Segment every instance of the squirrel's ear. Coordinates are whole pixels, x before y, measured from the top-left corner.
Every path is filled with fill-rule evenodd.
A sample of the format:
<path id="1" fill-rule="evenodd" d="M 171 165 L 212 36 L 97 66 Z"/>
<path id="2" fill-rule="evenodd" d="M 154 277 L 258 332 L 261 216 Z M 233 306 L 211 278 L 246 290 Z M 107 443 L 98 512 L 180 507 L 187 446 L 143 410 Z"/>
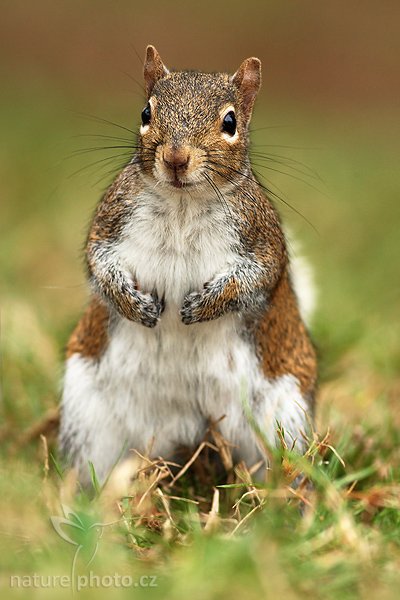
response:
<path id="1" fill-rule="evenodd" d="M 232 83 L 238 87 L 242 100 L 242 106 L 247 122 L 250 119 L 255 99 L 261 85 L 261 61 L 257 58 L 252 57 L 245 60 L 236 72 L 231 78 Z"/>
<path id="2" fill-rule="evenodd" d="M 144 77 L 146 89 L 147 96 L 150 97 L 154 86 L 157 81 L 169 73 L 168 69 L 164 65 L 159 54 L 154 46 L 151 45 L 147 46 L 145 59 L 144 66 Z"/>

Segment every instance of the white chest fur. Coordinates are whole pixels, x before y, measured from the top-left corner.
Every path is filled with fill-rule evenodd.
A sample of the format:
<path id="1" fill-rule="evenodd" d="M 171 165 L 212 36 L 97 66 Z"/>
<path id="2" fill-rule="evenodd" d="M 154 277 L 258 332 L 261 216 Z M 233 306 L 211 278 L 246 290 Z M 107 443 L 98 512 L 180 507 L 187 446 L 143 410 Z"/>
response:
<path id="1" fill-rule="evenodd" d="M 131 224 L 126 227 L 122 235 L 123 239 L 119 246 L 118 253 L 126 266 L 131 269 L 142 290 L 150 292 L 156 288 L 160 297 L 164 294 L 167 302 L 181 305 L 184 295 L 193 289 L 200 290 L 205 282 L 222 270 L 226 269 L 235 259 L 233 248 L 235 241 L 231 226 L 227 222 L 223 206 L 219 203 L 212 203 L 186 197 L 180 200 L 173 197 L 170 201 L 143 193 L 136 201 L 135 213 Z"/>

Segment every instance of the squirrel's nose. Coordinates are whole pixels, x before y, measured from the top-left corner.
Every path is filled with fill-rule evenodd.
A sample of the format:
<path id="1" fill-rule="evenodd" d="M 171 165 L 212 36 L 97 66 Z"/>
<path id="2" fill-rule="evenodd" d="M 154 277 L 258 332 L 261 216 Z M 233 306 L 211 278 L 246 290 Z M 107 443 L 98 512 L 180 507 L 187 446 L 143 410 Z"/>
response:
<path id="1" fill-rule="evenodd" d="M 179 148 L 173 147 L 165 147 L 163 153 L 163 160 L 166 166 L 171 169 L 176 171 L 179 170 L 183 171 L 187 168 L 190 159 L 190 155 L 188 149 L 183 147 Z"/>

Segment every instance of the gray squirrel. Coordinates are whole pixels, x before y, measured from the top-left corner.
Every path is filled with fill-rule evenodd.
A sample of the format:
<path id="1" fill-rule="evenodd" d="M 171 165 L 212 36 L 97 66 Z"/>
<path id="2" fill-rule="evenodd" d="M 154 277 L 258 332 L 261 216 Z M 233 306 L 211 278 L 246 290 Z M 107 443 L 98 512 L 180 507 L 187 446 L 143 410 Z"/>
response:
<path id="1" fill-rule="evenodd" d="M 69 465 L 76 469 L 82 485 L 90 483 L 89 461 L 93 464 L 100 482 L 105 480 L 118 458 L 123 459 L 131 449 L 165 458 L 173 457 L 178 446 L 196 447 L 204 437 L 210 420 L 217 423 L 220 432 L 232 446 L 234 459 L 250 466 L 263 461 L 262 478 L 268 460 L 244 408 L 244 399 L 269 444 L 278 444 L 276 423 L 280 423 L 289 446 L 302 453 L 313 410 L 317 370 L 316 354 L 305 327 L 293 287 L 285 237 L 277 212 L 253 175 L 249 158 L 249 124 L 256 95 L 261 85 L 261 63 L 256 57 L 245 60 L 234 74 L 167 70 L 154 46 L 147 46 L 144 67 L 147 103 L 144 109 L 136 153 L 115 180 L 98 205 L 87 238 L 86 259 L 91 292 L 90 302 L 68 342 L 61 415 L 60 448 Z"/>

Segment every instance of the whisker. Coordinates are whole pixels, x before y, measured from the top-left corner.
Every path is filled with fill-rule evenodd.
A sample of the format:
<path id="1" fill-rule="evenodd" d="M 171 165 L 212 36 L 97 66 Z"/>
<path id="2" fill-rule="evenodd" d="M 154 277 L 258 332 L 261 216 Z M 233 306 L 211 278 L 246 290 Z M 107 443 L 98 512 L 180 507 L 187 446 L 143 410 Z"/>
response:
<path id="1" fill-rule="evenodd" d="M 136 48 L 131 41 L 130 46 L 132 50 L 133 50 L 135 54 L 138 59 L 141 66 L 143 69 L 144 63 L 143 58 L 140 56 Z M 139 83 L 140 87 L 142 87 L 141 83 L 140 85 Z"/>
<path id="2" fill-rule="evenodd" d="M 93 183 L 92 188 L 96 186 L 107 178 L 109 177 L 112 178 L 114 177 L 116 173 L 118 173 L 128 164 L 126 160 L 124 161 L 120 161 L 118 165 L 109 170 L 105 173 L 97 180 Z"/>
<path id="3" fill-rule="evenodd" d="M 220 190 L 213 180 L 205 173 L 203 173 L 203 175 L 206 180 L 214 191 L 218 200 L 220 200 L 220 201 L 226 216 L 226 210 L 228 210 L 230 218 L 231 219 L 233 220 L 233 216 L 231 211 L 225 198 Z"/>
<path id="4" fill-rule="evenodd" d="M 107 125 L 116 127 L 123 130 L 128 132 L 134 135 L 137 135 L 137 132 L 130 129 L 125 126 L 119 124 L 97 116 L 83 113 L 75 113 L 78 117 L 91 121 L 107 124 Z"/>
<path id="5" fill-rule="evenodd" d="M 83 172 L 99 164 L 107 163 L 105 164 L 107 164 L 113 160 L 120 157 L 124 157 L 128 160 L 130 158 L 130 154 L 126 153 L 122 153 L 115 155 L 106 157 L 92 162 L 79 168 L 79 169 L 75 171 L 70 175 L 67 177 L 70 178 Z"/>
<path id="6" fill-rule="evenodd" d="M 323 196 L 327 197 L 325 193 L 321 190 L 308 181 L 303 179 L 302 178 L 292 174 L 276 169 L 273 168 L 266 165 L 260 165 L 256 163 L 253 163 L 254 165 L 259 167 L 260 168 L 265 168 L 270 170 L 287 176 L 306 185 Z M 258 174 L 261 178 L 263 175 L 259 173 L 254 169 L 253 168 L 254 173 Z"/>
<path id="7" fill-rule="evenodd" d="M 220 176 L 230 183 L 237 189 L 252 202 L 253 206 L 254 206 L 253 211 L 254 215 L 256 211 L 255 206 L 255 205 L 257 201 L 251 194 L 242 188 L 238 182 L 215 169 L 206 165 L 206 168 Z"/>
<path id="8" fill-rule="evenodd" d="M 124 74 L 126 76 L 134 83 L 139 87 L 140 91 L 139 93 L 137 90 L 133 90 L 131 91 L 137 95 L 137 96 L 141 97 L 142 101 L 145 96 L 145 91 L 142 85 L 129 73 L 125 71 L 121 71 L 123 75 Z"/>
<path id="9" fill-rule="evenodd" d="M 273 126 L 268 126 L 257 128 L 254 129 L 250 128 L 248 130 L 249 133 L 253 133 L 259 131 L 261 131 L 271 129 L 275 129 L 288 128 L 291 126 L 289 125 L 271 125 Z"/>
<path id="10" fill-rule="evenodd" d="M 106 150 L 119 149 L 123 149 L 136 150 L 140 148 L 136 146 L 122 145 L 114 145 L 112 146 L 103 146 L 81 149 L 79 149 L 72 152 L 67 158 L 72 158 L 76 156 L 84 155 L 93 152 L 97 152 Z"/>
<path id="11" fill-rule="evenodd" d="M 121 137 L 102 134 L 92 134 L 86 133 L 88 134 L 79 134 L 72 136 L 71 135 L 72 139 L 81 138 L 95 138 L 108 139 L 116 141 L 130 143 L 132 140 L 129 138 L 125 138 Z"/>
<path id="12" fill-rule="evenodd" d="M 286 200 L 278 194 L 277 194 L 253 177 L 229 166 L 221 163 L 217 163 L 210 161 L 209 162 L 221 168 L 225 168 L 251 181 L 265 191 L 268 195 L 272 196 L 281 202 L 297 214 L 318 234 L 318 233 L 314 225 L 298 210 L 293 206 Z M 225 174 L 218 172 L 218 174 L 228 180 Z M 241 191 L 244 192 L 244 190 Z"/>
<path id="13" fill-rule="evenodd" d="M 222 173 L 216 169 L 213 168 L 206 164 L 206 168 L 216 174 L 222 177 L 242 191 L 243 195 L 244 195 L 249 198 L 252 202 L 256 202 L 256 199 L 248 192 L 241 187 L 234 179 L 227 176 L 226 174 Z M 214 164 L 216 163 L 211 163 Z"/>
<path id="14" fill-rule="evenodd" d="M 295 172 L 315 180 L 317 180 L 323 183 L 318 174 L 305 164 L 290 158 L 271 154 L 257 153 L 250 150 L 250 156 L 255 156 L 259 160 L 280 164 Z M 263 168 L 267 168 L 289 177 L 296 178 L 293 174 L 282 171 L 266 165 L 260 165 L 251 160 L 251 164 Z M 288 160 L 301 165 L 310 172 L 308 173 L 286 162 Z M 224 156 L 221 152 L 211 152 L 210 155 Z M 298 177 L 298 180 L 308 185 L 311 185 L 307 182 Z M 277 161 L 275 157 L 285 159 Z"/>
<path id="15" fill-rule="evenodd" d="M 250 151 L 250 155 L 256 157 L 256 159 L 283 165 L 290 169 L 303 175 L 319 181 L 323 183 L 321 178 L 318 173 L 300 161 L 286 157 L 274 154 L 266 154 Z M 303 171 L 303 170 L 288 163 L 288 161 L 297 165 L 300 165 L 305 168 L 308 172 Z"/>
<path id="16" fill-rule="evenodd" d="M 288 149 L 297 150 L 319 150 L 321 149 L 317 147 L 313 147 L 293 146 L 289 145 L 273 144 L 256 144 L 252 143 L 251 146 L 256 148 L 261 147 L 272 147 Z"/>

